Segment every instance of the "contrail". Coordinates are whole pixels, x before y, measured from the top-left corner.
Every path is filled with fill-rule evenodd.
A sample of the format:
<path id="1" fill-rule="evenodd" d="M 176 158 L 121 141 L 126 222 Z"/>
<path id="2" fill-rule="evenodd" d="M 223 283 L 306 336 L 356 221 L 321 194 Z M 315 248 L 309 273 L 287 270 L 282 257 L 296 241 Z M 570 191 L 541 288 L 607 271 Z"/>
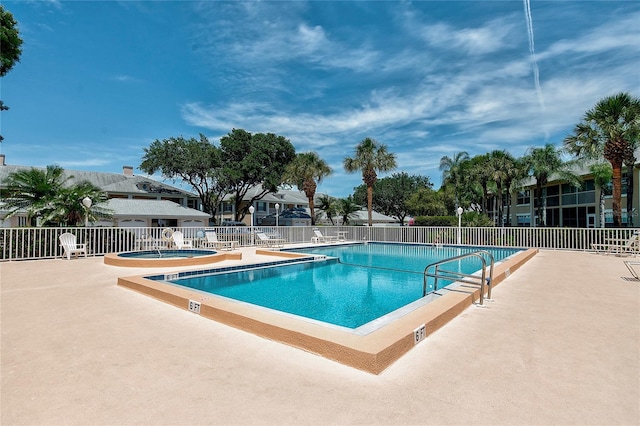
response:
<path id="1" fill-rule="evenodd" d="M 542 110 L 545 110 L 544 100 L 543 98 L 539 80 L 539 71 L 537 63 L 535 57 L 534 36 L 532 19 L 531 15 L 530 0 L 523 0 L 524 6 L 525 17 L 527 22 L 528 36 L 529 40 L 529 47 L 534 74 L 534 81 L 539 103 Z"/>

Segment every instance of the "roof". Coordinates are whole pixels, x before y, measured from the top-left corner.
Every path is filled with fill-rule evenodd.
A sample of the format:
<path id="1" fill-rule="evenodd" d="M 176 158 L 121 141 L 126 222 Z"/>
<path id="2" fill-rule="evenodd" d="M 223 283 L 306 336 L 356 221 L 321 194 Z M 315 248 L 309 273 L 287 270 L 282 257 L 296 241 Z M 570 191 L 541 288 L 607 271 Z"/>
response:
<path id="1" fill-rule="evenodd" d="M 210 218 L 209 214 L 190 208 L 182 206 L 174 202 L 166 200 L 121 199 L 115 198 L 105 201 L 105 207 L 113 211 L 114 217 L 120 217 L 124 216 L 129 217 L 147 217 L 151 216 L 155 218 L 177 218 L 181 219 L 188 218 Z"/>
<path id="2" fill-rule="evenodd" d="M 64 169 L 64 177 L 70 177 L 68 183 L 72 185 L 84 181 L 88 181 L 95 185 L 105 192 L 112 193 L 141 194 L 171 194 L 190 197 L 197 197 L 194 193 L 157 181 L 149 177 L 136 175 L 130 176 L 120 173 L 114 173 L 70 170 Z M 45 168 L 39 167 L 12 165 L 0 166 L 0 182 L 4 182 L 8 176 L 12 173 L 23 170 L 37 169 L 44 170 Z"/>

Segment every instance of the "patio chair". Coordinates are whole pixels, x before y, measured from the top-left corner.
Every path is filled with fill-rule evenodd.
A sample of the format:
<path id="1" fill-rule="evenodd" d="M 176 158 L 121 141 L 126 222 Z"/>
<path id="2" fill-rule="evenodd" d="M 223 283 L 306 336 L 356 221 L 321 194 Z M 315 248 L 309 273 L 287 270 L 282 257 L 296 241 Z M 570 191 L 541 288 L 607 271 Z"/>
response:
<path id="1" fill-rule="evenodd" d="M 639 239 L 640 235 L 635 234 L 627 240 L 611 239 L 605 240 L 605 243 L 592 243 L 591 246 L 596 253 L 611 254 L 616 254 L 620 255 L 624 253 L 630 253 L 637 254 L 640 247 L 640 241 Z"/>
<path id="2" fill-rule="evenodd" d="M 276 238 L 267 236 L 264 232 L 256 232 L 256 236 L 258 237 L 260 243 L 267 246 L 268 247 L 283 247 L 286 242 L 286 240 L 282 238 Z"/>
<path id="3" fill-rule="evenodd" d="M 60 245 L 63 247 L 65 255 L 69 261 L 72 255 L 76 255 L 78 258 L 81 253 L 84 253 L 84 256 L 87 257 L 86 246 L 87 245 L 78 243 L 75 235 L 71 233 L 64 233 L 59 236 Z"/>
<path id="4" fill-rule="evenodd" d="M 190 239 L 186 239 L 184 238 L 184 234 L 180 231 L 176 231 L 172 234 L 171 238 L 177 249 L 181 250 L 184 249 L 189 249 L 193 248 L 193 245 L 191 240 Z"/>
<path id="5" fill-rule="evenodd" d="M 338 236 L 327 236 L 323 235 L 321 231 L 317 229 L 313 230 L 315 236 L 314 239 L 318 242 L 324 242 L 322 243 L 329 242 L 337 242 L 338 240 Z"/>
<path id="6" fill-rule="evenodd" d="M 239 242 L 234 240 L 232 241 L 222 241 L 218 240 L 216 231 L 205 231 L 206 240 L 203 246 L 210 248 L 212 247 L 217 249 L 224 250 L 234 250 Z"/>
<path id="7" fill-rule="evenodd" d="M 640 281 L 640 276 L 638 272 L 635 268 L 635 266 L 640 266 L 640 262 L 638 261 L 624 261 L 624 263 L 627 268 L 630 272 L 634 278 L 635 280 Z"/>

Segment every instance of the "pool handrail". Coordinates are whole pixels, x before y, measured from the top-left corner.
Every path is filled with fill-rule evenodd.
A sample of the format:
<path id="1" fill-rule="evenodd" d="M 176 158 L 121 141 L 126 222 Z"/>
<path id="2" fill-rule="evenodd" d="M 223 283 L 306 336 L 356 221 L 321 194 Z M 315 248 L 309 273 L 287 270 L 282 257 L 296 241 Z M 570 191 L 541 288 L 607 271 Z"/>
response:
<path id="1" fill-rule="evenodd" d="M 474 256 L 480 258 L 482 265 L 482 271 L 480 279 L 480 295 L 479 304 L 483 306 L 485 289 L 485 285 L 489 286 L 487 297 L 490 301 L 491 297 L 491 285 L 493 277 L 494 258 L 492 254 L 484 249 L 471 252 L 434 262 L 425 267 L 423 274 L 423 297 L 427 295 L 427 278 L 430 277 L 434 278 L 434 289 L 431 293 L 437 291 L 437 284 L 438 278 L 445 278 L 459 282 L 478 285 L 477 280 L 478 276 L 473 274 L 469 274 L 452 271 L 441 270 L 439 266 L 461 259 Z M 486 277 L 486 260 L 483 254 L 489 255 L 490 261 L 490 276 L 488 281 Z M 428 273 L 429 269 L 435 267 L 435 273 Z M 474 278 L 474 280 L 469 279 Z"/>

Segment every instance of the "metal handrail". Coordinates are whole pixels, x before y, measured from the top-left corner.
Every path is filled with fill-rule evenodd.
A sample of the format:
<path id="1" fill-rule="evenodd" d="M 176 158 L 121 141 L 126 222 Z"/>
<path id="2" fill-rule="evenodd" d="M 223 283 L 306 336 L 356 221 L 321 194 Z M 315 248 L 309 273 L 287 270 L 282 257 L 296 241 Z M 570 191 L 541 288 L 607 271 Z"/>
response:
<path id="1" fill-rule="evenodd" d="M 439 278 L 444 278 L 470 284 L 478 284 L 477 280 L 478 276 L 476 275 L 463 273 L 455 271 L 450 271 L 439 269 L 443 265 L 453 261 L 474 256 L 479 258 L 482 263 L 482 271 L 480 279 L 480 297 L 479 304 L 483 306 L 485 287 L 485 283 L 489 287 L 486 298 L 491 299 L 491 291 L 493 276 L 494 258 L 492 254 L 485 250 L 478 250 L 473 252 L 467 253 L 435 262 L 430 264 L 424 269 L 423 276 L 423 297 L 427 295 L 427 278 L 430 277 L 434 278 L 434 288 L 432 292 L 438 291 L 437 283 Z M 483 254 L 489 255 L 490 261 L 490 270 L 489 279 L 486 278 L 486 260 Z M 428 273 L 429 269 L 435 267 L 435 273 Z M 476 279 L 471 281 L 471 278 Z"/>

